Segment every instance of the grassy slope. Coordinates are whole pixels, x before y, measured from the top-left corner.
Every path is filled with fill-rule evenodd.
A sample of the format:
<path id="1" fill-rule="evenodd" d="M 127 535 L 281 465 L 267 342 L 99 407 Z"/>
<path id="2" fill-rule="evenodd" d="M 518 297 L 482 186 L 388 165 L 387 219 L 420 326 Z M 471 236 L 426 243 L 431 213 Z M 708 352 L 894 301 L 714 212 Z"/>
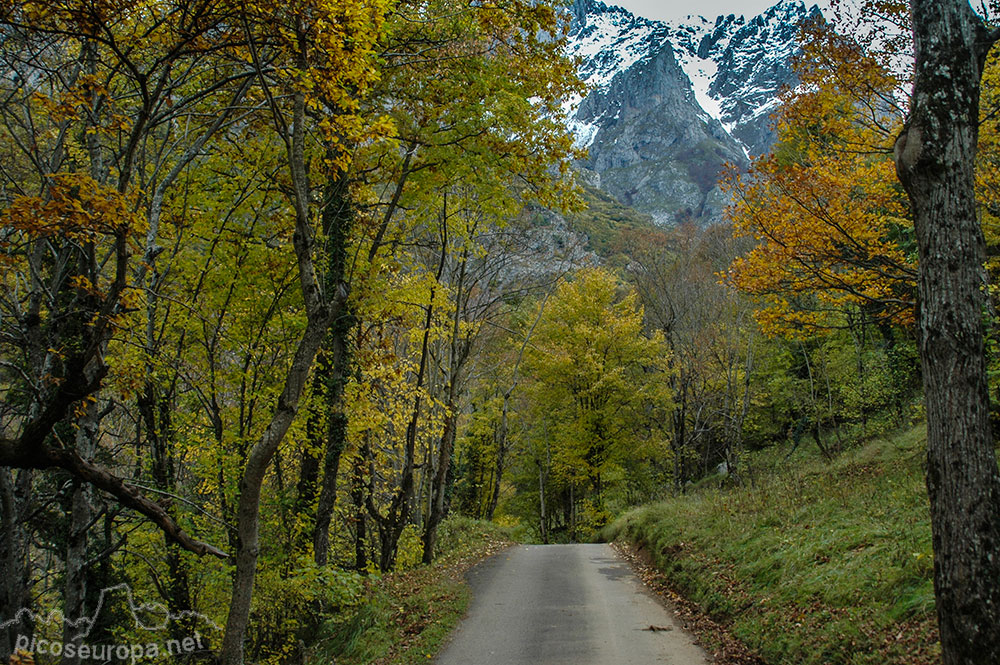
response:
<path id="1" fill-rule="evenodd" d="M 453 516 L 439 526 L 439 556 L 432 566 L 421 566 L 373 580 L 368 589 L 365 601 L 350 617 L 328 628 L 320 641 L 313 646 L 311 662 L 344 665 L 409 665 L 428 662 L 441 647 L 466 610 L 471 595 L 463 575 L 472 565 L 511 544 L 507 531 L 495 524 Z"/>
<path id="2" fill-rule="evenodd" d="M 631 511 L 608 528 L 605 537 L 629 540 L 646 547 L 675 588 L 725 624 L 770 664 L 919 664 L 937 662 L 939 650 L 935 629 L 930 528 L 923 474 L 925 430 L 922 426 L 844 453 L 830 464 L 801 449 L 786 463 L 777 451 L 755 461 L 757 467 L 777 469 L 758 477 L 755 488 L 708 490 Z"/>

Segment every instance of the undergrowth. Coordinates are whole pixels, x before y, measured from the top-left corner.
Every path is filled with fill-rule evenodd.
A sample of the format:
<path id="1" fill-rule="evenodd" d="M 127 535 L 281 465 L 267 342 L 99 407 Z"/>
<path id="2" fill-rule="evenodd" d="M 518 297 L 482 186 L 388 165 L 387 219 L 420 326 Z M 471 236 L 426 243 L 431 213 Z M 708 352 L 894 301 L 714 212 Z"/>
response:
<path id="1" fill-rule="evenodd" d="M 469 602 L 469 591 L 463 579 L 465 572 L 475 563 L 511 544 L 507 530 L 494 524 L 462 517 L 451 517 L 439 526 L 438 559 L 430 566 L 420 565 L 408 570 L 367 579 L 363 602 L 326 621 L 322 627 L 319 638 L 309 650 L 308 662 L 316 665 L 334 663 L 341 665 L 410 665 L 431 660 L 463 615 Z"/>

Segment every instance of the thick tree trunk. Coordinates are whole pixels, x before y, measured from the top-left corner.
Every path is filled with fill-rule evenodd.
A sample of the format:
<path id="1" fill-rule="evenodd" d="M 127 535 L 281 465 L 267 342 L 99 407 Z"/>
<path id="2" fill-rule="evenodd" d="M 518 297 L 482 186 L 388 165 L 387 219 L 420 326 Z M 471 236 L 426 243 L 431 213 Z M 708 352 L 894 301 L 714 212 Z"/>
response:
<path id="1" fill-rule="evenodd" d="M 907 124 L 896 145 L 897 173 L 911 199 L 919 250 L 919 346 L 923 369 L 928 428 L 927 483 L 930 499 L 935 566 L 935 586 L 944 665 L 995 665 L 1000 659 L 1000 481 L 991 433 L 983 340 L 984 282 L 984 243 L 974 200 L 974 164 L 978 130 L 979 85 L 986 53 L 996 36 L 989 34 L 964 0 L 911 0 L 916 59 L 913 105 Z"/>
<path id="2" fill-rule="evenodd" d="M 327 564 L 329 549 L 329 532 L 337 495 L 337 477 L 341 457 L 346 447 L 348 420 L 344 399 L 344 394 L 347 381 L 346 371 L 349 360 L 348 336 L 354 325 L 354 318 L 344 306 L 345 313 L 333 324 L 330 334 L 332 350 L 332 362 L 331 373 L 327 388 L 327 400 L 328 416 L 322 482 L 317 504 L 313 533 L 314 560 L 319 567 Z"/>
<path id="3" fill-rule="evenodd" d="M 329 532 L 337 497 L 337 476 L 341 458 L 346 441 L 347 416 L 342 412 L 331 414 L 330 435 L 324 463 L 323 483 L 317 505 L 313 536 L 314 561 L 319 566 L 327 565 L 330 546 Z M 342 396 L 337 399 L 337 404 L 342 404 Z"/>
<path id="4" fill-rule="evenodd" d="M 345 176 L 329 180 L 325 192 L 322 222 L 327 241 L 328 269 L 325 280 L 328 293 L 336 293 L 341 305 L 338 316 L 332 321 L 326 342 L 330 360 L 323 371 L 326 393 L 327 426 L 324 441 L 323 473 L 317 502 L 312 536 L 314 559 L 318 566 L 326 566 L 329 550 L 329 529 L 335 506 L 337 493 L 337 477 L 341 457 L 346 447 L 348 420 L 344 399 L 351 356 L 349 337 L 357 322 L 348 297 L 350 290 L 347 264 L 349 260 L 348 241 L 355 222 L 355 212 L 348 188 L 350 184 Z M 327 156 L 333 158 L 332 150 Z"/>
<path id="5" fill-rule="evenodd" d="M 91 490 L 90 485 L 75 480 L 71 496 L 70 522 L 65 563 L 65 575 L 63 595 L 63 610 L 66 616 L 74 619 L 88 615 L 85 605 L 87 590 L 87 535 L 92 519 Z M 63 639 L 64 644 L 74 643 L 76 632 L 68 623 L 64 628 Z M 61 660 L 63 665 L 75 665 L 81 662 L 79 654 L 75 653 L 72 657 L 64 654 Z"/>

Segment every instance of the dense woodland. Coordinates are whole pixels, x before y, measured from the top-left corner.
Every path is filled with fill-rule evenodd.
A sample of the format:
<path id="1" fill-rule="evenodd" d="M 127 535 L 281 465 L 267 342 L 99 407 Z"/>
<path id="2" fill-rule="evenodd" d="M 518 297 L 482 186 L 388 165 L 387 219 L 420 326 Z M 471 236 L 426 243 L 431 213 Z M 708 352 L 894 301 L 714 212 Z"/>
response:
<path id="1" fill-rule="evenodd" d="M 352 618 L 365 600 L 366 579 L 434 560 L 441 521 L 453 514 L 494 520 L 537 542 L 587 540 L 627 507 L 682 493 L 707 482 L 754 484 L 751 450 L 813 446 L 832 462 L 845 448 L 925 418 L 917 327 L 918 241 L 908 192 L 897 178 L 894 147 L 912 107 L 913 53 L 907 4 L 874 0 L 846 19 L 850 32 L 813 24 L 796 67 L 803 85 L 785 93 L 776 118 L 779 143 L 745 172 L 722 173 L 732 200 L 726 225 L 664 229 L 573 181 L 575 150 L 562 103 L 583 90 L 562 50 L 563 8 L 547 1 L 295 0 L 279 3 L 214 0 L 28 0 L 0 5 L 0 470 L 0 615 L 24 608 L 89 617 L 102 589 L 126 582 L 137 599 L 210 617 L 222 628 L 210 651 L 225 664 L 303 662 L 302 645 Z M 985 60 L 975 175 L 977 218 L 986 241 L 984 322 L 991 412 L 1000 398 L 996 315 L 1000 204 L 1000 71 L 993 56 Z M 102 615 L 90 639 L 126 639 L 114 617 Z M 544 231 L 554 218 L 574 229 L 567 242 Z M 899 27 L 894 37 L 870 38 L 886 20 Z M 0 652 L 12 652 L 16 633 L 0 632 Z"/>

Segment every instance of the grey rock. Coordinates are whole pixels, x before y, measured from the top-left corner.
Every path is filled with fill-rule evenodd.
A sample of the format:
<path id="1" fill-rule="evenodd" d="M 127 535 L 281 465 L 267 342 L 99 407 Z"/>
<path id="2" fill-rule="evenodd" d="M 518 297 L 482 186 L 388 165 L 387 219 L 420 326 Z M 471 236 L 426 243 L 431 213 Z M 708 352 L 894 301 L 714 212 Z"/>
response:
<path id="1" fill-rule="evenodd" d="M 687 23 L 667 24 L 634 16 L 625 10 L 594 0 L 575 0 L 571 10 L 570 53 L 582 56 L 578 73 L 595 87 L 578 105 L 573 122 L 581 142 L 589 146 L 589 157 L 578 164 L 588 183 L 597 186 L 624 204 L 651 215 L 657 223 L 667 225 L 689 220 L 703 226 L 721 221 L 727 200 L 716 184 L 727 164 L 739 169 L 747 167 L 749 155 L 766 153 L 776 140 L 769 120 L 782 87 L 796 84 L 790 63 L 799 50 L 797 38 L 803 22 L 821 15 L 815 6 L 807 10 L 802 0 L 783 0 L 752 20 L 731 14 L 710 20 L 692 16 Z M 707 74 L 696 68 L 697 63 L 707 64 Z"/>

